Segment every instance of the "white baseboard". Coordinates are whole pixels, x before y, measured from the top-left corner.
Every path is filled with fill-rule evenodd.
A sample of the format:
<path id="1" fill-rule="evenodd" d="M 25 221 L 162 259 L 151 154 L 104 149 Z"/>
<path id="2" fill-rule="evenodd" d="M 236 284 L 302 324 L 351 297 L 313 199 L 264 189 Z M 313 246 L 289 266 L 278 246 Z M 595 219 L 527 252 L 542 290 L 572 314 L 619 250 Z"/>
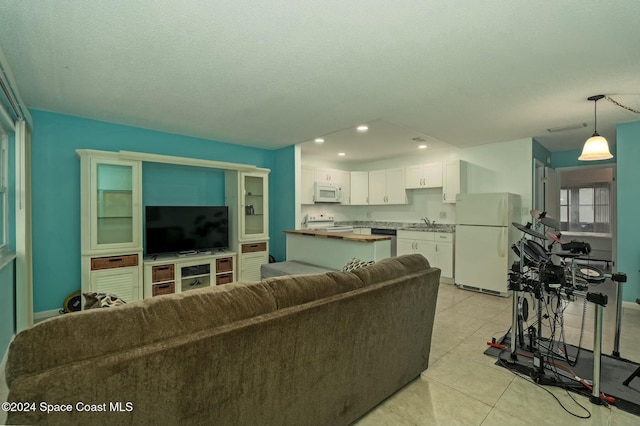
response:
<path id="1" fill-rule="evenodd" d="M 623 309 L 629 309 L 636 310 L 640 310 L 640 304 L 633 302 L 631 302 L 623 301 L 622 304 Z"/>
<path id="2" fill-rule="evenodd" d="M 52 309 L 54 310 L 42 311 L 34 313 L 34 323 L 50 318 L 60 315 L 60 310 L 58 309 Z"/>

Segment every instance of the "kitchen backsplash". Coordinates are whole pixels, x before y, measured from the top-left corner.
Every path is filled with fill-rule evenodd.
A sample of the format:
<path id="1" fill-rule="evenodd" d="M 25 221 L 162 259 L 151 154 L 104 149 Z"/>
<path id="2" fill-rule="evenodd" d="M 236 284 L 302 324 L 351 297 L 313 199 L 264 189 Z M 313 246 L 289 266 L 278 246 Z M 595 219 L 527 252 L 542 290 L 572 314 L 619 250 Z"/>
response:
<path id="1" fill-rule="evenodd" d="M 372 228 L 395 229 L 401 229 L 413 226 L 421 226 L 426 224 L 423 222 L 406 222 L 384 221 L 336 221 L 335 226 L 352 226 L 355 228 Z M 435 231 L 444 232 L 455 232 L 455 225 L 451 224 L 440 224 L 436 223 L 433 227 Z"/>

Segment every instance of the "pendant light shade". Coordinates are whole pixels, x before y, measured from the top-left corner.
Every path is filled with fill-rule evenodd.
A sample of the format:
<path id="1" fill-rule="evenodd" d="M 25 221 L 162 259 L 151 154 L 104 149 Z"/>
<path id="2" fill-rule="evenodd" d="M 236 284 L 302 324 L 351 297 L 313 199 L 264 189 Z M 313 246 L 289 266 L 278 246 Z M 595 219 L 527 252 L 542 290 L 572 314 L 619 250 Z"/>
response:
<path id="1" fill-rule="evenodd" d="M 594 133 L 585 143 L 581 154 L 578 159 L 581 161 L 588 161 L 603 160 L 613 158 L 613 156 L 610 152 L 607 140 L 598 134 L 596 125 L 597 121 L 596 102 L 604 97 L 604 95 L 596 95 L 588 98 L 589 101 L 594 101 Z"/>

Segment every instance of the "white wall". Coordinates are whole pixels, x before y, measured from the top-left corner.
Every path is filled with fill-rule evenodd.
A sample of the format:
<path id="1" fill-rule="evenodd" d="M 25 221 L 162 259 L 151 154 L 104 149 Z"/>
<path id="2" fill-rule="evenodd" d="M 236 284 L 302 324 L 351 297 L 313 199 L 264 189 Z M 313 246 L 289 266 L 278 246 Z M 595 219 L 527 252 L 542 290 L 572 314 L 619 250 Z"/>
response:
<path id="1" fill-rule="evenodd" d="M 523 223 L 531 220 L 530 212 L 532 203 L 532 181 L 533 165 L 532 148 L 533 140 L 528 138 L 511 141 L 501 142 L 467 148 L 454 148 L 448 151 L 433 153 L 426 152 L 420 156 L 401 157 L 351 165 L 336 163 L 314 163 L 312 159 L 301 158 L 304 164 L 319 167 L 326 167 L 345 170 L 374 170 L 456 159 L 461 159 L 469 163 L 467 172 L 468 182 L 468 192 L 482 193 L 493 192 L 510 192 L 522 195 Z M 380 206 L 305 205 L 301 207 L 302 216 L 309 213 L 317 213 L 333 214 L 337 221 L 350 220 L 361 220 L 418 222 L 421 218 L 426 216 L 437 223 L 451 224 L 455 223 L 455 204 L 442 204 L 442 188 L 407 190 L 409 205 Z M 441 212 L 445 217 L 441 219 Z"/>
<path id="2" fill-rule="evenodd" d="M 468 176 L 468 193 L 509 192 L 521 195 L 522 205 L 522 223 L 532 220 L 530 213 L 533 197 L 532 181 L 533 173 L 533 157 L 532 150 L 533 140 L 529 138 L 496 143 L 467 148 L 459 151 L 460 159 L 467 161 L 469 164 L 467 172 Z"/>

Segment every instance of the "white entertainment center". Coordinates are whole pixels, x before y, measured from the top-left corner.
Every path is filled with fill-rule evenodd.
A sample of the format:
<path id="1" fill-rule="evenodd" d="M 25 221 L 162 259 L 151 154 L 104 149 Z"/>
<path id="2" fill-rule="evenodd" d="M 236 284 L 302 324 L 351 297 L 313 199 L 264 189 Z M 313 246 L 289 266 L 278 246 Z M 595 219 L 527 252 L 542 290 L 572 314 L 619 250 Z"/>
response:
<path id="1" fill-rule="evenodd" d="M 178 293 L 199 288 L 230 283 L 236 281 L 235 274 L 236 252 L 222 250 L 212 254 L 197 254 L 182 256 L 171 254 L 144 258 L 144 297 L 151 297 L 165 294 Z"/>
<path id="2" fill-rule="evenodd" d="M 194 289 L 225 284 L 239 280 L 248 281 L 260 279 L 260 265 L 268 262 L 268 178 L 269 170 L 250 165 L 124 151 L 114 152 L 91 150 L 76 150 L 81 166 L 81 291 L 114 294 L 128 302 L 166 294 L 178 293 Z M 151 162 L 225 170 L 225 204 L 228 208 L 229 228 L 229 247 L 182 255 L 174 253 L 143 257 L 143 237 L 142 162 Z"/>

